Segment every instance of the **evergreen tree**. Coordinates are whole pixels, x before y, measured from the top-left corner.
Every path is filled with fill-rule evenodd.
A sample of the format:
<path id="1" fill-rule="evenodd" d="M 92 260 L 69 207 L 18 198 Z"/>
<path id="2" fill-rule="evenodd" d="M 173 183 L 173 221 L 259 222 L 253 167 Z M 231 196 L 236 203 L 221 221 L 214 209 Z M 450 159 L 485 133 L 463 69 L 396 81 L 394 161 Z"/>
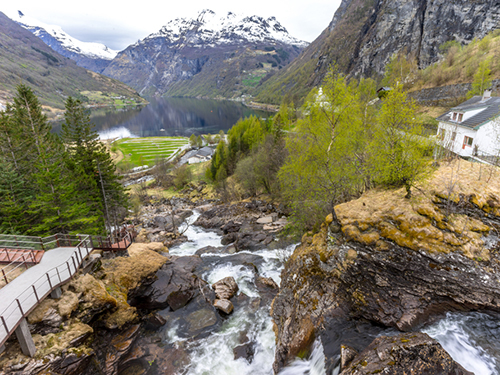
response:
<path id="1" fill-rule="evenodd" d="M 98 134 L 94 131 L 88 112 L 79 101 L 69 97 L 66 102 L 65 122 L 62 127 L 62 132 L 61 136 L 69 154 L 67 161 L 68 168 L 72 171 L 73 177 L 78 183 L 78 195 L 88 208 L 87 219 L 89 233 L 101 233 L 105 231 L 105 227 L 110 228 L 118 222 L 123 210 L 128 204 L 128 199 L 119 177 L 116 173 L 116 167 L 102 142 L 100 142 Z"/>

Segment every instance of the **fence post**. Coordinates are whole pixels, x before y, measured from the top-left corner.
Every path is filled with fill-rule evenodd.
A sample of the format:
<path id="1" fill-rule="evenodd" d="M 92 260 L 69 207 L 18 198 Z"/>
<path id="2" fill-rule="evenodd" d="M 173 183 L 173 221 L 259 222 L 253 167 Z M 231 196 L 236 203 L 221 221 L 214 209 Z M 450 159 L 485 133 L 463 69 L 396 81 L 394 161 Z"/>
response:
<path id="1" fill-rule="evenodd" d="M 59 237 L 57 233 L 55 236 L 57 247 L 60 247 L 59 241 Z"/>
<path id="2" fill-rule="evenodd" d="M 6 283 L 7 285 L 8 283 L 8 281 L 6 277 L 4 269 L 2 269 L 2 273 L 5 281 Z"/>
<path id="3" fill-rule="evenodd" d="M 49 274 L 48 275 L 48 271 L 46 274 L 49 284 L 51 291 L 52 289 L 52 285 Z"/>
<path id="4" fill-rule="evenodd" d="M 72 275 L 71 276 L 71 271 L 70 266 L 68 261 L 66 262 L 68 269 L 70 279 Z"/>
<path id="5" fill-rule="evenodd" d="M 1 315 L 2 322 L 4 326 L 4 327 L 6 330 L 7 334 L 9 334 L 9 330 L 5 321 L 4 317 L 2 316 Z"/>
<path id="6" fill-rule="evenodd" d="M 16 298 L 17 303 L 23 317 L 24 317 L 24 313 L 21 305 L 19 301 L 20 300 Z"/>
<path id="7" fill-rule="evenodd" d="M 56 268 L 57 273 L 59 280 L 60 284 L 62 282 L 58 268 Z"/>
<path id="8" fill-rule="evenodd" d="M 72 258 L 75 269 L 75 274 L 77 272 L 78 268 L 77 268 L 75 260 L 73 256 L 70 258 Z"/>
<path id="9" fill-rule="evenodd" d="M 40 302 L 39 298 L 37 294 L 36 289 L 34 285 L 32 285 L 33 290 L 36 297 L 38 303 Z"/>

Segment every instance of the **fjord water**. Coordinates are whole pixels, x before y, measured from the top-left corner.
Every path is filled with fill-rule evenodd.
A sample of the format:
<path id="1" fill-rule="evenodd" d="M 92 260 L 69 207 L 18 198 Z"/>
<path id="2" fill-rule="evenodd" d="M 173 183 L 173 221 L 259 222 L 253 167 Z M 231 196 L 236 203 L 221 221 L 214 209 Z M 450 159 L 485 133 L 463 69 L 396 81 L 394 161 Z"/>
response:
<path id="1" fill-rule="evenodd" d="M 193 134 L 216 134 L 221 130 L 228 131 L 239 119 L 253 115 L 262 118 L 268 118 L 272 112 L 251 109 L 239 102 L 224 100 L 210 100 L 190 98 L 149 98 L 149 104 L 143 107 L 125 108 L 120 110 L 111 108 L 95 110 L 91 115 L 92 122 L 96 125 L 95 130 L 100 134 L 101 138 L 164 136 L 189 136 Z"/>
<path id="2" fill-rule="evenodd" d="M 178 374 L 201 375 L 217 374 L 222 375 L 273 375 L 272 364 L 274 360 L 275 340 L 269 306 L 262 306 L 256 309 L 249 306 L 239 306 L 227 320 L 215 331 L 204 338 L 187 343 L 190 359 L 189 364 L 186 368 L 178 369 Z M 421 330 L 437 340 L 452 357 L 456 361 L 468 370 L 478 375 L 500 374 L 500 345 L 497 338 L 500 334 L 500 320 L 496 317 L 481 313 L 451 313 Z M 259 298 L 259 292 L 255 285 L 255 274 L 248 265 L 231 263 L 232 254 L 211 253 L 201 255 L 211 263 L 202 277 L 206 282 L 213 283 L 227 276 L 233 276 L 240 288 L 240 292 L 251 298 Z M 309 358 L 295 360 L 282 370 L 279 375 L 336 375 L 340 372 L 338 367 L 327 374 L 324 351 L 321 340 L 316 340 Z M 257 267 L 259 275 L 272 278 L 279 285 L 283 261 L 293 252 L 294 246 L 279 250 L 265 250 L 239 253 L 254 257 L 252 263 Z M 221 247 L 221 237 L 216 233 L 191 225 L 185 233 L 189 241 L 170 249 L 170 254 L 182 256 L 194 255 L 196 250 L 208 246 Z M 250 362 L 243 358 L 234 359 L 233 349 L 237 344 L 243 328 L 247 337 L 255 345 L 253 358 Z M 182 341 L 176 333 L 177 326 L 168 328 L 165 345 L 177 345 Z M 193 223 L 200 214 L 196 213 L 188 220 Z"/>

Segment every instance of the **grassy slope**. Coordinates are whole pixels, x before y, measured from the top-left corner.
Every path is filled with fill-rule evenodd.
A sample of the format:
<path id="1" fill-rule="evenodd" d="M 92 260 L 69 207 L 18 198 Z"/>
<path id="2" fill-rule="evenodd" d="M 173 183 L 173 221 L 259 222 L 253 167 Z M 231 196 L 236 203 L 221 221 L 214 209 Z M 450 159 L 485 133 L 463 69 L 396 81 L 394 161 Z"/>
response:
<path id="1" fill-rule="evenodd" d="M 492 79 L 500 79 L 500 60 L 497 58 L 500 53 L 500 30 L 491 33 L 481 40 L 476 40 L 466 46 L 462 46 L 455 44 L 448 48 L 443 60 L 423 70 L 418 72 L 415 84 L 410 91 L 426 88 L 472 82 L 481 62 L 487 59 L 491 59 L 490 67 Z"/>
<path id="2" fill-rule="evenodd" d="M 64 101 L 67 96 L 77 97 L 86 100 L 93 93 L 101 92 L 99 99 L 94 102 L 90 99 L 89 104 L 115 104 L 117 100 L 127 103 L 144 102 L 135 91 L 119 81 L 88 71 L 76 65 L 73 61 L 58 54 L 37 37 L 8 18 L 0 11 L 0 99 L 7 101 L 14 95 L 17 85 L 23 83 L 31 87 L 37 94 L 44 105 L 57 108 L 64 108 Z M 83 90 L 88 95 L 82 95 Z"/>

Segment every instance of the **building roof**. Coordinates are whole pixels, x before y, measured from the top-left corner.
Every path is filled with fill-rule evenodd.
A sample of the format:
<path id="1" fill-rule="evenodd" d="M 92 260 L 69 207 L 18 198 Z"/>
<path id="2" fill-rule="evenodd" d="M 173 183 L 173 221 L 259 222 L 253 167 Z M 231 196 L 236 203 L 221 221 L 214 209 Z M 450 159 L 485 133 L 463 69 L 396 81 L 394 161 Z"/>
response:
<path id="1" fill-rule="evenodd" d="M 210 147 L 203 147 L 197 151 L 195 156 L 198 157 L 204 157 L 211 156 L 214 152 L 214 150 Z"/>
<path id="2" fill-rule="evenodd" d="M 455 123 L 458 125 L 474 129 L 476 129 L 500 115 L 500 97 L 493 97 L 483 100 L 483 96 L 474 96 L 474 97 L 462 103 L 458 106 L 453 108 L 448 112 L 438 117 L 437 120 L 442 121 L 447 121 Z M 459 123 L 451 120 L 453 112 L 463 113 L 474 110 L 482 109 L 483 107 L 484 110 L 466 120 Z"/>

